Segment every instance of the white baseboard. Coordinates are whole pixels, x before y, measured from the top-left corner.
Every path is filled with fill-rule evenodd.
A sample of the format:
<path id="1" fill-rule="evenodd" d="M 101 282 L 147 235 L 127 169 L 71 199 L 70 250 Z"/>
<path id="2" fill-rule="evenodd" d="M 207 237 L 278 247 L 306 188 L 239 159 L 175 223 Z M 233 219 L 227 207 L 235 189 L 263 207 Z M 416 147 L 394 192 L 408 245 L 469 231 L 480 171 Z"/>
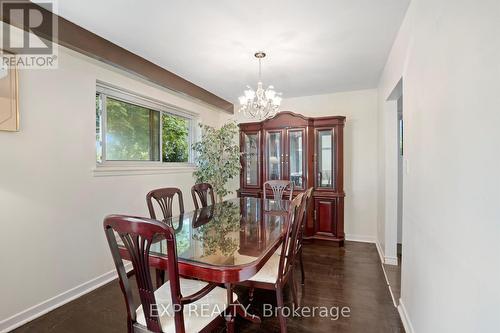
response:
<path id="1" fill-rule="evenodd" d="M 346 234 L 344 238 L 348 241 L 353 241 L 371 243 L 376 243 L 376 241 L 375 237 L 371 236 L 363 235 L 350 234 Z"/>
<path id="2" fill-rule="evenodd" d="M 379 255 L 381 263 L 384 264 L 385 262 L 384 256 L 384 252 L 381 246 L 377 240 L 376 245 L 377 251 Z"/>
<path id="3" fill-rule="evenodd" d="M 393 265 L 397 266 L 398 264 L 398 258 L 396 257 L 384 256 L 384 263 L 389 265 Z"/>
<path id="4" fill-rule="evenodd" d="M 405 329 L 406 333 L 415 333 L 415 331 L 412 324 L 411 323 L 408 313 L 402 300 L 401 298 L 399 301 L 398 311 L 402 322 Z"/>
<path id="5" fill-rule="evenodd" d="M 17 328 L 67 303 L 108 283 L 118 277 L 115 269 L 106 273 L 49 299 L 20 312 L 4 320 L 0 321 L 0 333 L 8 332 Z M 131 263 L 127 263 L 124 267 L 128 270 L 131 269 Z"/>
<path id="6" fill-rule="evenodd" d="M 378 241 L 376 242 L 375 242 L 380 259 L 383 264 L 394 265 L 398 266 L 397 265 L 399 264 L 398 259 L 397 257 L 387 256 L 385 256 L 384 252 L 381 246 Z"/>
<path id="7" fill-rule="evenodd" d="M 348 241 L 355 241 L 360 242 L 373 243 L 376 245 L 377 251 L 380 257 L 380 259 L 383 264 L 394 265 L 398 266 L 398 259 L 397 257 L 385 256 L 382 248 L 376 238 L 372 236 L 361 235 L 351 234 L 346 234 L 345 239 Z"/>

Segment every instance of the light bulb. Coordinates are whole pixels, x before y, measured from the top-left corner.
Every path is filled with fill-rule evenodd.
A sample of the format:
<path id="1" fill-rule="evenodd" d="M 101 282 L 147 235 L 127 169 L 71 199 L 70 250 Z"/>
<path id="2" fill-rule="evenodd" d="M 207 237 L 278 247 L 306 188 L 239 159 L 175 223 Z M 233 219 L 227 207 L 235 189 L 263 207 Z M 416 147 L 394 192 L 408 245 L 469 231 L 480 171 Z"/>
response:
<path id="1" fill-rule="evenodd" d="M 273 90 L 271 89 L 267 89 L 269 90 L 266 90 L 265 94 L 267 99 L 273 100 L 275 98 L 276 94 L 277 93 Z"/>
<path id="2" fill-rule="evenodd" d="M 274 97 L 273 101 L 275 105 L 279 106 L 281 104 L 282 98 L 281 96 L 278 96 Z"/>
<path id="3" fill-rule="evenodd" d="M 239 100 L 240 105 L 244 105 L 247 104 L 247 98 L 245 96 L 241 96 L 240 95 Z"/>
<path id="4" fill-rule="evenodd" d="M 255 96 L 255 92 L 253 90 L 249 89 L 247 90 L 245 90 L 244 93 L 247 100 L 249 101 L 253 100 Z"/>

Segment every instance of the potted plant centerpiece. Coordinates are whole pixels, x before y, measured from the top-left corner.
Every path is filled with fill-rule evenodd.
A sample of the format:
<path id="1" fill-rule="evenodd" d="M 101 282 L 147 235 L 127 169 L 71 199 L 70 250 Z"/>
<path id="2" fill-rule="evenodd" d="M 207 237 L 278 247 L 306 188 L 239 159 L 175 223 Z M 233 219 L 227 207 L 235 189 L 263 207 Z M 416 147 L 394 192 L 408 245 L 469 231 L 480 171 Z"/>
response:
<path id="1" fill-rule="evenodd" d="M 226 189 L 226 186 L 229 180 L 239 175 L 241 167 L 240 160 L 240 152 L 238 144 L 236 144 L 235 139 L 238 132 L 238 128 L 235 122 L 230 122 L 217 129 L 207 125 L 199 125 L 202 129 L 202 136 L 201 140 L 193 145 L 193 151 L 197 154 L 196 161 L 196 165 L 197 169 L 194 173 L 197 183 L 207 182 L 213 186 L 217 202 L 222 202 L 224 197 L 233 192 Z"/>

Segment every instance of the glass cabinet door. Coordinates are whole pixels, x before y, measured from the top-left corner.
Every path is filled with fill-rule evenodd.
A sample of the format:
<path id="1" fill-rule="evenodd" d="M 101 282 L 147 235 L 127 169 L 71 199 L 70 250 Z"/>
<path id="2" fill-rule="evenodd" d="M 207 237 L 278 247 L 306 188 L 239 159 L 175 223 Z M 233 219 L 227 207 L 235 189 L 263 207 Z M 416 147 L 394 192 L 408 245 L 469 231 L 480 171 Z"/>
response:
<path id="1" fill-rule="evenodd" d="M 294 188 L 303 189 L 304 187 L 304 163 L 305 159 L 304 138 L 304 130 L 289 130 L 288 133 L 288 157 L 287 166 L 289 178 L 294 184 Z"/>
<path id="2" fill-rule="evenodd" d="M 274 180 L 283 179 L 282 168 L 282 131 L 278 131 L 274 132 L 267 132 L 267 150 L 266 152 L 267 156 L 266 160 L 267 168 L 267 180 Z"/>
<path id="3" fill-rule="evenodd" d="M 259 138 L 259 133 L 244 133 L 244 176 L 245 186 L 259 186 L 259 145 L 260 147 Z"/>
<path id="4" fill-rule="evenodd" d="M 333 139 L 334 129 L 325 129 L 323 130 L 318 130 L 316 138 L 317 142 L 316 144 L 317 162 L 316 168 L 317 172 L 317 187 L 322 188 L 334 188 L 335 181 L 334 176 L 335 178 L 334 167 L 334 150 Z"/>

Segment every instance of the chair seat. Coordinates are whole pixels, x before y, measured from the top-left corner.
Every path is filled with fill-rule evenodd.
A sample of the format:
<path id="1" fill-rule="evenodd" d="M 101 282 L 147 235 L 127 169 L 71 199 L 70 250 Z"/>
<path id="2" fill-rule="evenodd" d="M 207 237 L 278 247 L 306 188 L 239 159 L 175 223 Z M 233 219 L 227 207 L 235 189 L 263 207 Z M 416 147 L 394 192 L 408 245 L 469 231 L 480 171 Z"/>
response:
<path id="1" fill-rule="evenodd" d="M 249 281 L 262 282 L 274 284 L 277 282 L 280 257 L 279 253 L 281 252 L 276 251 L 269 259 L 265 264 L 255 275 L 248 279 Z"/>
<path id="2" fill-rule="evenodd" d="M 227 302 L 227 293 L 225 288 L 216 287 L 212 291 L 202 298 L 195 302 L 184 305 L 184 320 L 186 333 L 191 332 L 199 332 L 224 311 L 228 307 Z M 170 282 L 168 281 L 155 291 L 155 296 L 158 307 L 158 313 L 160 316 L 160 323 L 163 332 L 176 332 L 175 325 L 170 286 Z M 208 284 L 202 281 L 180 278 L 181 294 L 184 296 L 188 296 L 198 291 Z M 141 325 L 146 326 L 145 316 L 141 304 L 136 311 L 137 316 L 136 321 Z M 237 295 L 233 293 L 233 300 L 237 300 Z"/>

